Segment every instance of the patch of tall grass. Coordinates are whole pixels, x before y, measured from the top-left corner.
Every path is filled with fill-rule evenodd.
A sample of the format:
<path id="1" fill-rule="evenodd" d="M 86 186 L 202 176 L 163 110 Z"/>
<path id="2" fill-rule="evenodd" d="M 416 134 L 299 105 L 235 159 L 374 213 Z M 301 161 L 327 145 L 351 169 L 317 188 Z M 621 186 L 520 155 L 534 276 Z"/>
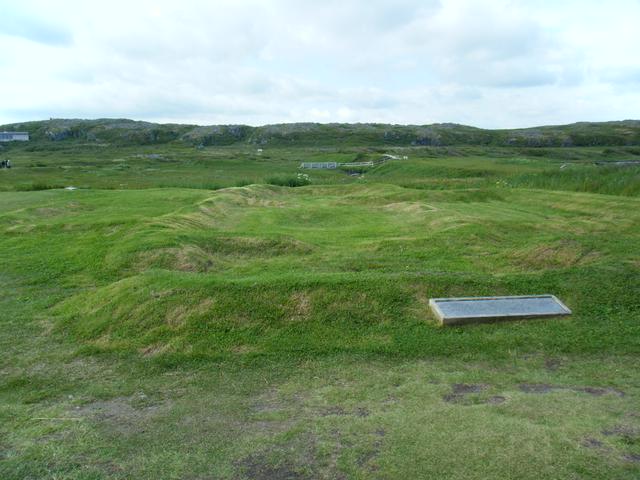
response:
<path id="1" fill-rule="evenodd" d="M 64 186 L 60 185 L 44 183 L 38 182 L 34 182 L 36 183 L 20 184 L 15 185 L 15 191 L 38 191 L 64 188 Z"/>
<path id="2" fill-rule="evenodd" d="M 546 189 L 629 196 L 640 196 L 640 167 L 618 166 L 583 166 L 569 165 L 565 170 L 546 170 L 542 172 L 528 173 L 513 177 L 508 180 L 508 184 L 513 187 L 521 187 Z"/>
<path id="3" fill-rule="evenodd" d="M 291 187 L 299 187 L 309 185 L 311 184 L 311 180 L 307 174 L 299 173 L 296 175 L 277 177 L 272 177 L 267 179 L 267 183 L 271 185 Z"/>

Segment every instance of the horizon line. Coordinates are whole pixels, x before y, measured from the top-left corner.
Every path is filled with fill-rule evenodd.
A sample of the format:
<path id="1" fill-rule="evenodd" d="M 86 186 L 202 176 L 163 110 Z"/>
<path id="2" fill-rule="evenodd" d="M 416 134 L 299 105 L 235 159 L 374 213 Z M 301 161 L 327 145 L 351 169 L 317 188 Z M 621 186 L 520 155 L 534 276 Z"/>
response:
<path id="1" fill-rule="evenodd" d="M 560 127 L 581 124 L 600 124 L 611 123 L 640 122 L 640 119 L 597 120 L 599 121 L 586 120 L 567 123 L 551 124 L 541 124 L 522 127 L 505 127 L 493 128 L 479 127 L 472 125 L 450 121 L 446 122 L 437 122 L 420 124 L 416 123 L 360 122 L 329 122 L 307 121 L 285 122 L 260 124 L 240 123 L 197 123 L 167 122 L 144 120 L 122 117 L 105 117 L 85 118 L 63 117 L 51 117 L 48 119 L 43 119 L 20 121 L 0 124 L 0 127 L 40 122 L 46 122 L 59 120 L 66 121 L 83 121 L 92 122 L 104 120 L 113 121 L 125 121 L 145 123 L 160 125 L 172 125 L 202 127 L 229 126 L 240 126 L 254 128 L 260 128 L 272 126 L 293 125 L 324 125 L 328 126 L 333 125 L 385 125 L 403 127 L 425 127 L 443 125 L 452 125 L 473 128 L 481 130 L 521 130 L 548 127 Z"/>

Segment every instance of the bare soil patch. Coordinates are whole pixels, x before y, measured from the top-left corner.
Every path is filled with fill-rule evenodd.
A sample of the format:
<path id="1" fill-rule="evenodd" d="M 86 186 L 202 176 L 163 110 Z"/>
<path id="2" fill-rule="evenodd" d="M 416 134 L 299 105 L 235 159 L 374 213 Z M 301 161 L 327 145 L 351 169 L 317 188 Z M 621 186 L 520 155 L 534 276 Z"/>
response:
<path id="1" fill-rule="evenodd" d="M 150 421 L 168 409 L 168 403 L 154 403 L 138 406 L 132 405 L 133 400 L 140 400 L 137 398 L 118 397 L 108 400 L 102 400 L 90 403 L 77 408 L 74 415 L 92 420 L 102 424 L 122 435 L 128 435 L 133 434 L 141 430 L 142 425 Z"/>
<path id="2" fill-rule="evenodd" d="M 285 462 L 275 465 L 270 464 L 264 456 L 260 455 L 252 455 L 236 463 L 244 475 L 238 478 L 245 478 L 253 480 L 300 480 L 312 478 L 303 473 L 297 468 L 295 464 L 289 462 Z"/>
<path id="3" fill-rule="evenodd" d="M 606 436 L 616 436 L 625 438 L 632 441 L 640 440 L 640 429 L 633 426 L 621 424 L 607 429 L 602 430 L 602 434 Z"/>
<path id="4" fill-rule="evenodd" d="M 328 407 L 321 410 L 320 415 L 321 416 L 333 416 L 331 415 L 340 416 L 344 416 L 349 415 L 347 411 L 343 408 L 339 406 L 331 406 L 333 407 Z"/>
<path id="5" fill-rule="evenodd" d="M 498 396 L 493 396 L 488 399 L 487 402 L 488 404 L 495 405 L 501 404 L 505 402 L 506 400 L 507 399 L 503 396 L 497 395 Z"/>
<path id="6" fill-rule="evenodd" d="M 594 396 L 601 396 L 607 394 L 612 394 L 621 397 L 625 395 L 623 391 L 613 388 L 609 388 L 585 386 L 569 386 L 546 384 L 520 384 L 519 389 L 523 392 L 533 394 L 545 394 L 560 390 L 568 390 L 581 393 L 585 393 Z"/>
<path id="7" fill-rule="evenodd" d="M 591 437 L 587 437 L 582 441 L 582 445 L 587 448 L 598 449 L 603 447 L 604 445 L 602 442 L 596 439 Z"/>
<path id="8" fill-rule="evenodd" d="M 347 410 L 340 406 L 331 406 L 320 410 L 319 415 L 323 417 L 330 416 L 354 416 L 362 418 L 368 417 L 370 415 L 370 411 L 364 407 L 357 407 L 352 410 Z"/>
<path id="9" fill-rule="evenodd" d="M 290 306 L 291 313 L 289 317 L 289 321 L 300 321 L 304 320 L 308 317 L 310 313 L 312 308 L 311 299 L 308 293 L 303 291 L 292 293 L 290 298 L 291 308 Z"/>
<path id="10" fill-rule="evenodd" d="M 560 359 L 552 358 L 546 358 L 544 364 L 546 370 L 552 372 L 556 371 L 562 366 L 562 362 Z"/>
<path id="11" fill-rule="evenodd" d="M 482 392 L 487 386 L 482 384 L 453 384 L 451 393 L 447 394 L 443 396 L 443 400 L 448 403 L 461 404 L 470 404 L 467 397 L 468 395 Z"/>

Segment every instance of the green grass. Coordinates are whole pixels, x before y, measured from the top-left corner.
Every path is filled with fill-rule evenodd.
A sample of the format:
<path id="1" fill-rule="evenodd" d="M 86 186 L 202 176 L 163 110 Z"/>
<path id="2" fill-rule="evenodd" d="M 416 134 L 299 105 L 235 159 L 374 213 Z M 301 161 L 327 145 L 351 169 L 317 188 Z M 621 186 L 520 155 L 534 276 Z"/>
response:
<path id="1" fill-rule="evenodd" d="M 640 196 L 640 165 L 636 166 L 587 166 L 571 167 L 561 171 L 555 170 L 548 170 L 535 174 L 524 174 L 510 179 L 509 184 L 516 187 L 522 186 L 555 190 L 561 189 L 577 191 L 599 193 L 612 195 L 635 196 Z"/>
<path id="2" fill-rule="evenodd" d="M 167 187 L 213 190 L 228 187 L 267 183 L 287 185 L 296 177 L 301 162 L 348 162 L 361 160 L 364 154 L 371 160 L 378 160 L 385 150 L 378 148 L 333 147 L 318 149 L 301 147 L 283 148 L 265 148 L 259 153 L 255 147 L 217 147 L 197 148 L 176 144 L 156 146 L 142 145 L 138 146 L 78 145 L 72 143 L 11 145 L 0 156 L 11 158 L 14 168 L 0 171 L 0 191 L 25 191 L 51 189 L 73 186 L 83 188 L 124 190 Z M 601 148 L 553 148 L 400 147 L 388 150 L 397 155 L 408 155 L 408 160 L 392 161 L 361 171 L 359 176 L 350 176 L 353 170 L 307 170 L 311 184 L 340 184 L 389 183 L 412 188 L 435 189 L 506 187 L 519 187 L 574 191 L 630 196 L 638 196 L 638 167 L 594 166 L 595 161 L 638 160 L 637 147 Z"/>
<path id="3" fill-rule="evenodd" d="M 640 352 L 640 203 L 636 168 L 592 167 L 594 160 L 635 154 L 594 149 L 546 149 L 539 156 L 515 149 L 401 149 L 409 160 L 387 162 L 353 178 L 340 171 L 309 171 L 310 185 L 294 188 L 266 183 L 296 178 L 300 161 L 351 161 L 363 150 L 298 148 L 286 149 L 202 148 L 169 145 L 161 147 L 78 147 L 53 151 L 10 147 L 14 168 L 0 172 L 0 280 L 0 479 L 205 478 L 637 478 L 640 471 L 640 425 L 637 363 Z M 555 293 L 574 310 L 571 318 L 502 323 L 460 328 L 440 328 L 426 309 L 430 297 Z M 43 187 L 58 185 L 83 187 L 74 191 Z"/>

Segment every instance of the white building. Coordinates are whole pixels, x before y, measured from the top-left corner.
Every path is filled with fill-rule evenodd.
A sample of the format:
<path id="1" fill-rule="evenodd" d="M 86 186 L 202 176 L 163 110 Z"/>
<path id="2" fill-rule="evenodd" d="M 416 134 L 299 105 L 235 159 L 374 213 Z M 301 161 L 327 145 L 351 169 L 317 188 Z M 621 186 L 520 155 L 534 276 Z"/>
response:
<path id="1" fill-rule="evenodd" d="M 29 141 L 29 132 L 0 132 L 0 142 L 17 141 Z"/>

